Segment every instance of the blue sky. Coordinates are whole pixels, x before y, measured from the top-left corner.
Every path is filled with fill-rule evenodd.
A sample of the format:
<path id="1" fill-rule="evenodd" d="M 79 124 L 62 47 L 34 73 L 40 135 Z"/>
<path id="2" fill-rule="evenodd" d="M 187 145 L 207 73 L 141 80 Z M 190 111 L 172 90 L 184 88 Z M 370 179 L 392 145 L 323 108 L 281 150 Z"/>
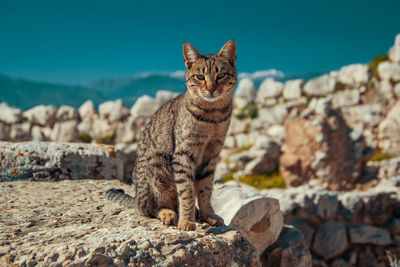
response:
<path id="1" fill-rule="evenodd" d="M 183 69 L 182 42 L 191 42 L 201 53 L 217 52 L 228 39 L 235 39 L 237 46 L 237 67 L 240 72 L 250 72 L 273 68 L 289 73 L 303 73 L 315 71 L 329 71 L 351 63 L 368 62 L 379 53 L 385 53 L 393 44 L 395 35 L 400 32 L 400 0 L 373 1 L 369 0 L 306 1 L 246 1 L 242 0 L 220 1 L 125 1 L 121 0 L 107 1 L 60 0 L 56 1 L 0 0 L 0 73 L 36 80 L 67 83 L 85 83 L 97 79 L 132 75 L 148 71 L 174 71 Z"/>

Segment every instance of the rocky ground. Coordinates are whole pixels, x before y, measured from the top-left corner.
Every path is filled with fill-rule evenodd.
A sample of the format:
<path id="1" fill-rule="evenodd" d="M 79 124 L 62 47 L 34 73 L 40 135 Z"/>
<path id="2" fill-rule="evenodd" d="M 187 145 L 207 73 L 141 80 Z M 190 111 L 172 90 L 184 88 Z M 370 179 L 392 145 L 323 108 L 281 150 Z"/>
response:
<path id="1" fill-rule="evenodd" d="M 111 187 L 122 188 L 129 192 L 129 187 L 117 181 L 80 180 L 78 181 L 42 182 L 31 182 L 25 181 L 0 183 L 0 266 L 10 266 L 17 263 L 21 266 L 98 266 L 176 266 L 180 265 L 195 266 L 260 266 L 259 258 L 251 244 L 236 231 L 228 227 L 211 228 L 206 223 L 196 223 L 197 231 L 189 232 L 178 231 L 177 227 L 163 225 L 157 220 L 138 216 L 131 210 L 123 208 L 105 199 L 104 192 Z"/>

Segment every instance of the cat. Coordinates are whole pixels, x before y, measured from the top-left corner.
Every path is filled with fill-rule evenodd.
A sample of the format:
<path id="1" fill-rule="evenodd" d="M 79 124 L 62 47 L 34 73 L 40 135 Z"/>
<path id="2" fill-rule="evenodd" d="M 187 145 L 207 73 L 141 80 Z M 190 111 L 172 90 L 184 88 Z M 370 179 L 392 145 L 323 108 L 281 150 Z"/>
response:
<path id="1" fill-rule="evenodd" d="M 138 145 L 137 156 L 133 173 L 133 183 L 136 194 L 132 197 L 126 194 L 122 190 L 112 189 L 108 190 L 106 194 L 109 199 L 126 206 L 135 208 L 141 215 L 155 217 L 161 220 L 164 224 L 177 225 L 179 230 L 190 231 L 195 230 L 196 196 L 200 214 L 207 223 L 214 226 L 224 225 L 223 219 L 216 215 L 210 203 L 215 169 L 218 157 L 223 145 L 230 122 L 233 107 L 232 102 L 232 94 L 237 81 L 236 60 L 236 46 L 234 41 L 230 40 L 223 47 L 218 54 L 200 54 L 190 43 L 184 43 L 183 47 L 184 61 L 186 68 L 186 92 L 178 96 L 165 104 L 153 115 L 143 131 Z M 179 210 L 179 221 L 177 214 Z"/>

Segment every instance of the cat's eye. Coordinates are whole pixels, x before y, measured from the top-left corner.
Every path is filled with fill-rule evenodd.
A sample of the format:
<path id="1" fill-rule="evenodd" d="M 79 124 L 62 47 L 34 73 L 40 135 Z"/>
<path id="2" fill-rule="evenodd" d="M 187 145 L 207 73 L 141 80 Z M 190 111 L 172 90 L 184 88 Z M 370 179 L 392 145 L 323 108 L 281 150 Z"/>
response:
<path id="1" fill-rule="evenodd" d="M 224 73 L 219 74 L 217 75 L 217 79 L 221 79 L 225 77 L 226 74 Z"/>
<path id="2" fill-rule="evenodd" d="M 204 75 L 196 75 L 196 78 L 200 80 L 204 80 L 205 79 Z"/>

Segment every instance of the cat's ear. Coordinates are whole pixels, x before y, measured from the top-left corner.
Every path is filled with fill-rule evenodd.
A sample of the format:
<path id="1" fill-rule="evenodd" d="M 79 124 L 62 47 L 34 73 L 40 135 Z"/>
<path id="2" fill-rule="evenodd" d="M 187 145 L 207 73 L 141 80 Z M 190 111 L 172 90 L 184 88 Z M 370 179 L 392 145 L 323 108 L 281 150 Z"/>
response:
<path id="1" fill-rule="evenodd" d="M 184 43 L 183 46 L 184 62 L 188 70 L 189 69 L 190 69 L 193 63 L 200 58 L 200 54 L 192 45 L 188 43 Z"/>
<path id="2" fill-rule="evenodd" d="M 218 56 L 225 58 L 230 63 L 234 66 L 236 61 L 236 46 L 234 40 L 231 40 L 226 43 L 218 54 Z"/>

